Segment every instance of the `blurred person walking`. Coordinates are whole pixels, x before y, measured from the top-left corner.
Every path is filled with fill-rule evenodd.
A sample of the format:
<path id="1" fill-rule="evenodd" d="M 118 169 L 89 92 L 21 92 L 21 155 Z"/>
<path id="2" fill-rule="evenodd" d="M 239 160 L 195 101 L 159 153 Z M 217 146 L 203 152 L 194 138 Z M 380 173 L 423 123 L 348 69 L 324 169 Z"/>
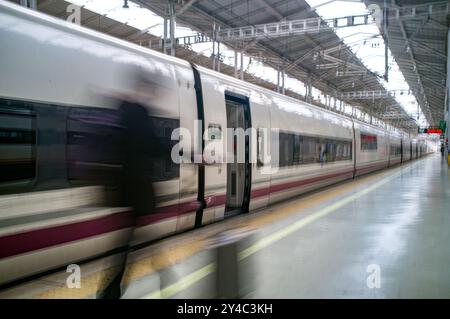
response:
<path id="1" fill-rule="evenodd" d="M 122 95 L 119 111 L 121 115 L 123 128 L 122 144 L 120 149 L 123 161 L 123 166 L 119 182 L 119 194 L 121 205 L 132 207 L 133 211 L 132 215 L 134 228 L 137 224 L 139 217 L 153 213 L 156 205 L 153 184 L 155 173 L 152 169 L 154 160 L 170 152 L 165 145 L 160 144 L 156 137 L 155 130 L 146 108 L 139 101 L 139 94 L 145 93 L 147 98 L 152 98 L 151 94 L 157 92 L 154 83 L 150 82 L 141 74 L 144 74 L 139 72 L 135 95 Z M 125 256 L 122 258 L 118 273 L 102 293 L 101 298 L 108 299 L 118 299 L 122 296 L 121 284 L 126 268 L 127 256 L 131 249 L 130 244 L 133 238 L 134 229 L 125 244 Z"/>

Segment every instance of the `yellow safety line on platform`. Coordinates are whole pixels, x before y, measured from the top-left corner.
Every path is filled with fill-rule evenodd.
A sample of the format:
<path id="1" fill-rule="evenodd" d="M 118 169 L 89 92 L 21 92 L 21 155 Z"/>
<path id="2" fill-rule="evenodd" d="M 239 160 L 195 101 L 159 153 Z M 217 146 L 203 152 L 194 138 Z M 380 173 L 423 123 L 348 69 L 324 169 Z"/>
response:
<path id="1" fill-rule="evenodd" d="M 176 294 L 194 284 L 215 271 L 216 263 L 211 263 L 193 272 L 175 283 L 168 286 L 164 288 L 160 291 L 157 291 L 147 295 L 142 299 L 155 299 L 168 298 Z"/>
<path id="2" fill-rule="evenodd" d="M 318 211 L 280 230 L 279 230 L 264 238 L 259 240 L 254 244 L 239 253 L 239 260 L 242 260 L 270 245 L 286 237 L 296 231 L 333 212 L 359 198 L 373 191 L 393 179 L 402 174 L 402 172 L 400 171 L 368 187 L 361 191 L 339 200 L 331 205 L 321 209 Z M 150 299 L 158 297 L 169 298 L 184 290 L 214 271 L 210 269 L 215 265 L 212 263 L 203 268 L 190 274 L 173 284 L 168 286 L 168 290 L 162 289 L 160 296 L 158 292 L 154 292 L 143 297 L 143 299 Z M 204 271 L 205 267 L 206 268 L 212 271 L 206 272 Z M 200 271 L 202 276 L 200 276 L 196 273 Z"/>
<path id="3" fill-rule="evenodd" d="M 336 197 L 373 180 L 382 178 L 388 174 L 392 174 L 392 170 L 379 172 L 375 175 L 364 176 L 347 184 L 337 185 L 330 189 L 326 189 L 294 200 L 279 207 L 268 207 L 269 212 L 245 215 L 252 220 L 229 220 L 228 229 L 244 227 L 258 229 L 290 215 L 300 212 Z M 213 234 L 204 228 L 202 233 L 192 239 L 157 252 L 151 256 L 143 258 L 128 265 L 123 281 L 126 286 L 131 282 L 182 261 L 200 251 L 206 246 L 206 242 Z M 398 172 L 394 175 L 390 175 L 386 178 L 381 180 L 382 184 L 377 183 L 362 191 L 345 198 L 277 232 L 259 241 L 240 253 L 240 257 L 244 258 L 333 211 L 358 197 L 356 195 L 360 193 L 359 197 L 374 189 L 375 185 L 380 186 L 402 172 Z M 34 298 L 87 298 L 94 295 L 105 286 L 106 278 L 111 278 L 111 274 L 115 272 L 110 268 L 82 277 L 81 289 L 69 289 L 65 284 L 33 295 Z M 187 287 L 185 277 L 178 282 L 170 286 L 171 288 L 164 293 L 156 292 L 146 296 L 156 296 L 160 294 L 164 297 L 173 296 L 172 292 L 177 291 L 177 283 L 183 287 Z M 404 166 L 399 166 L 395 170 L 406 168 Z M 414 166 L 414 163 L 406 167 Z"/>
<path id="4" fill-rule="evenodd" d="M 300 220 L 258 241 L 254 244 L 239 253 L 239 259 L 241 260 L 251 255 L 281 239 L 317 220 L 352 202 L 374 190 L 401 174 L 401 172 L 399 172 L 378 182 L 361 191 L 346 197 Z"/>

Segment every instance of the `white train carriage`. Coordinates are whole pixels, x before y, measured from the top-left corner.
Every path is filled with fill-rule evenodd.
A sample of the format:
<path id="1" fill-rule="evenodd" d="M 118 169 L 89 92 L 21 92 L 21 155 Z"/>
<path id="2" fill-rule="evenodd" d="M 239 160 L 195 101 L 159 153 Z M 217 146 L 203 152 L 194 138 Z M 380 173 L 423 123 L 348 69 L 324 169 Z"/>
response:
<path id="1" fill-rule="evenodd" d="M 412 149 L 411 145 L 412 145 L 411 141 L 408 135 L 404 134 L 402 136 L 402 162 L 405 162 L 411 160 L 411 155 Z"/>
<path id="2" fill-rule="evenodd" d="M 358 121 L 354 121 L 355 146 L 356 150 L 355 154 L 356 156 L 355 174 L 356 176 L 364 174 L 388 167 L 389 159 L 389 137 L 386 130 L 376 127 L 374 127 Z"/>
<path id="3" fill-rule="evenodd" d="M 417 139 L 413 139 L 411 142 L 411 146 L 412 152 L 411 151 L 412 159 L 418 159 L 419 157 L 419 141 Z"/>
<path id="4" fill-rule="evenodd" d="M 143 243 L 222 219 L 231 215 L 248 212 L 308 191 L 386 167 L 398 162 L 398 147 L 403 140 L 397 137 L 390 139 L 395 151 L 390 148 L 388 132 L 250 84 L 126 42 L 5 2 L 0 3 L 0 149 L 0 285 L 10 285 L 25 278 L 74 263 L 110 255 L 125 245 L 134 222 L 129 207 L 118 207 L 109 200 L 108 184 L 98 181 L 121 169 L 120 155 L 116 149 L 122 130 L 116 95 L 135 91 L 132 75 L 137 69 L 144 70 L 155 82 L 158 92 L 147 92 L 151 97 L 134 96 L 148 107 L 149 119 L 158 129 L 158 141 L 174 146 L 178 141 L 170 139 L 175 129 L 186 128 L 193 136 L 182 135 L 177 152 L 185 159 L 194 154 L 208 154 L 209 147 L 225 139 L 226 128 L 254 129 L 255 135 L 244 137 L 244 143 L 233 143 L 231 151 L 224 142 L 217 155 L 236 157 L 243 153 L 243 163 L 230 162 L 207 165 L 173 162 L 168 154 L 153 163 L 156 174 L 154 183 L 158 202 L 157 211 L 139 219 L 134 244 Z M 412 146 L 416 158 L 420 153 L 418 143 Z"/>
<path id="5" fill-rule="evenodd" d="M 82 260 L 110 252 L 126 243 L 132 221 L 129 208 L 108 206 L 103 188 L 84 180 L 98 167 L 115 168 L 115 159 L 107 158 L 112 151 L 104 145 L 113 145 L 120 129 L 115 111 L 116 103 L 111 97 L 103 94 L 129 92 L 133 83 L 131 78 L 137 67 L 145 69 L 157 79 L 160 92 L 148 104 L 155 125 L 161 127 L 159 138 L 168 143 L 173 129 L 181 126 L 191 129 L 197 116 L 194 76 L 189 63 L 140 48 L 20 7 L 10 3 L 0 2 L 0 38 L 2 45 L 0 49 L 0 120 L 2 135 L 9 134 L 0 144 L 0 192 L 5 195 L 0 196 L 0 283 L 63 265 L 75 260 Z M 193 217 L 199 206 L 197 199 L 197 167 L 193 165 L 176 165 L 169 159 L 155 164 L 157 173 L 155 189 L 159 199 L 157 212 L 139 221 L 140 227 L 137 238 L 142 242 L 194 227 Z"/>
<path id="6" fill-rule="evenodd" d="M 324 186 L 353 177 L 354 163 L 353 148 L 354 150 L 352 122 L 347 118 L 338 115 L 286 97 L 274 95 L 273 106 L 270 110 L 271 128 L 280 128 L 279 135 L 279 150 L 279 160 L 278 171 L 271 174 L 270 193 L 269 203 L 273 203 L 319 187 Z"/>
<path id="7" fill-rule="evenodd" d="M 402 152 L 403 144 L 402 135 L 399 131 L 392 130 L 389 135 L 389 165 L 390 167 L 401 163 L 402 162 L 402 158 L 403 150 Z"/>

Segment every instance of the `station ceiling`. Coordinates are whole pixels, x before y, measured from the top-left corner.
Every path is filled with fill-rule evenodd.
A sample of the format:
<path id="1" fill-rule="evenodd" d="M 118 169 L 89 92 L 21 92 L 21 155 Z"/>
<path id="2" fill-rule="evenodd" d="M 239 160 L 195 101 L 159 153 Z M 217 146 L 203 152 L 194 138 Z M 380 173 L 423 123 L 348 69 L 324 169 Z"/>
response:
<path id="1" fill-rule="evenodd" d="M 332 95 L 350 91 L 385 91 L 384 87 L 379 83 L 379 77 L 368 70 L 355 54 L 351 51 L 327 24 L 322 23 L 320 32 L 308 33 L 283 37 L 271 37 L 254 40 L 250 39 L 243 41 L 225 41 L 228 46 L 239 50 L 245 48 L 246 52 L 252 55 L 263 55 L 271 62 L 265 62 L 277 69 L 288 69 L 287 74 L 306 83 L 310 74 L 313 86 L 325 93 Z M 246 1 L 238 0 L 198 0 L 192 1 L 177 2 L 175 11 L 184 11 L 181 15 L 177 16 L 177 22 L 182 23 L 200 32 L 211 32 L 214 24 L 224 29 L 269 23 L 290 20 L 320 18 L 304 0 L 250 0 Z M 396 126 L 411 127 L 417 126 L 414 120 L 403 109 L 397 102 L 393 96 L 374 101 L 363 99 L 358 101 L 342 99 L 350 104 L 356 104 L 364 111 Z M 318 69 L 315 65 L 327 62 L 317 57 L 317 52 L 339 47 L 339 49 L 328 54 L 350 64 L 356 65 L 367 71 L 361 75 L 337 76 L 337 69 Z M 167 16 L 167 0 L 138 0 L 137 2 L 162 16 Z"/>
<path id="2" fill-rule="evenodd" d="M 388 45 L 398 64 L 410 88 L 417 92 L 416 97 L 430 125 L 438 126 L 440 120 L 444 120 L 444 107 L 445 99 L 447 51 L 447 33 L 449 29 L 449 8 L 450 2 L 445 1 L 390 0 L 386 2 L 388 6 Z M 385 0 L 365 1 L 366 5 L 375 4 L 383 8 Z"/>

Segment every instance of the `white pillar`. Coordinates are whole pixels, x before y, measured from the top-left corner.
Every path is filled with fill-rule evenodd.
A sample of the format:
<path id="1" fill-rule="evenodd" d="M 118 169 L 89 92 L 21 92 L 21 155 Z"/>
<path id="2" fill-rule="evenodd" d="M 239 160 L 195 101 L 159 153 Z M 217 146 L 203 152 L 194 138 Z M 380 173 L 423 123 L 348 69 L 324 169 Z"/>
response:
<path id="1" fill-rule="evenodd" d="M 240 54 L 240 79 L 243 80 L 244 80 L 244 68 L 243 63 L 244 65 L 243 60 L 243 51 L 241 51 Z"/>
<path id="2" fill-rule="evenodd" d="M 221 67 L 220 62 L 220 42 L 217 42 L 217 71 L 220 72 L 220 65 Z"/>
<path id="3" fill-rule="evenodd" d="M 163 28 L 164 26 L 163 33 L 163 53 L 166 54 L 167 52 L 166 46 L 167 40 L 168 29 L 167 26 L 168 22 L 167 18 L 164 18 L 164 24 Z"/>
<path id="4" fill-rule="evenodd" d="M 238 55 L 236 49 L 234 52 L 234 70 L 235 78 L 238 78 Z"/>
<path id="5" fill-rule="evenodd" d="M 212 68 L 215 72 L 216 68 L 216 50 L 215 41 L 213 37 L 212 46 L 212 55 L 213 59 L 212 64 Z"/>
<path id="6" fill-rule="evenodd" d="M 450 29 L 449 27 L 448 34 L 448 38 L 447 45 L 448 43 L 447 56 L 447 88 L 446 97 L 447 95 L 446 116 L 445 118 L 446 122 L 446 140 L 443 142 L 447 144 L 446 147 L 446 154 L 449 167 L 450 165 L 450 154 L 448 146 L 448 143 L 450 135 L 449 130 L 450 132 L 450 78 Z"/>
<path id="7" fill-rule="evenodd" d="M 276 89 L 277 93 L 280 93 L 280 72 L 281 71 L 277 70 L 277 82 Z"/>
<path id="8" fill-rule="evenodd" d="M 306 101 L 309 103 L 311 103 L 312 99 L 312 83 L 311 74 L 312 73 L 308 72 L 307 81 L 307 92 Z"/>
<path id="9" fill-rule="evenodd" d="M 170 2 L 169 6 L 170 18 L 170 47 L 171 55 L 174 56 L 175 56 L 175 30 L 176 26 L 175 15 L 175 4 L 174 2 Z"/>

